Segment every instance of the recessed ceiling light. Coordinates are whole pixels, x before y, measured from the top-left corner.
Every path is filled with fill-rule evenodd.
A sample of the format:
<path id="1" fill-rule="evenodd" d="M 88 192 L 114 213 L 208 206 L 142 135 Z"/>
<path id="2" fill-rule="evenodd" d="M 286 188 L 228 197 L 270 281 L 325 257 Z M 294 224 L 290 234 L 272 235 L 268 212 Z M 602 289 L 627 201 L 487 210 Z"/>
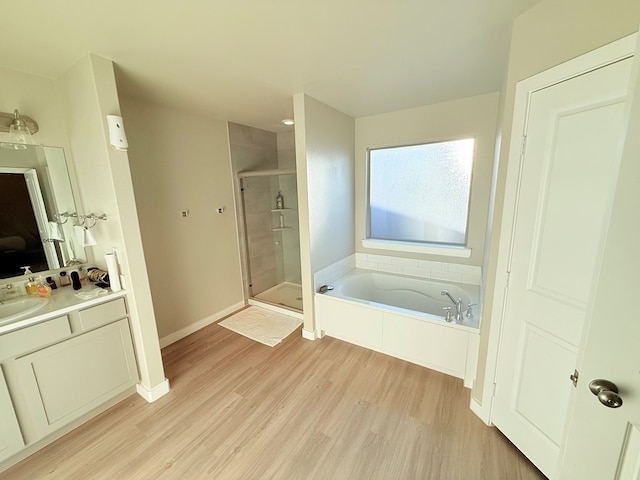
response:
<path id="1" fill-rule="evenodd" d="M 295 123 L 293 119 L 285 119 L 281 121 L 284 125 L 291 126 Z"/>

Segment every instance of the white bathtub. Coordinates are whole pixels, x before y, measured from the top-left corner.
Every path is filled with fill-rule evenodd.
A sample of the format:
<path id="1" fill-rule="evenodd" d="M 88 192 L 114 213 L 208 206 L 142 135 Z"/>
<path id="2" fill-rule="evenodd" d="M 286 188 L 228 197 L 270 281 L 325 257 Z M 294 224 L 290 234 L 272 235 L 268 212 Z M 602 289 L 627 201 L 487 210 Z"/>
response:
<path id="1" fill-rule="evenodd" d="M 480 287 L 473 285 L 457 284 L 360 269 L 355 269 L 333 283 L 334 289 L 315 297 L 317 326 L 321 333 L 365 347 L 464 379 L 465 386 L 471 387 L 477 361 L 479 313 L 478 300 Z M 465 308 L 472 303 L 473 318 L 464 317 L 462 322 L 445 322 L 443 307 L 451 306 L 454 313 L 455 306 L 448 297 L 441 295 L 441 290 L 447 290 L 456 299 L 461 298 Z"/>

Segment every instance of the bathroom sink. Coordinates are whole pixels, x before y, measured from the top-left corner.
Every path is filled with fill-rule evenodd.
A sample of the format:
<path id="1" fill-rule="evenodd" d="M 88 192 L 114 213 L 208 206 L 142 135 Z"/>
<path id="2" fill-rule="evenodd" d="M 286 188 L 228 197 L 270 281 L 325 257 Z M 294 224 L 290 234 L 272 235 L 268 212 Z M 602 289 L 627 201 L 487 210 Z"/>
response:
<path id="1" fill-rule="evenodd" d="M 28 316 L 45 307 L 49 302 L 49 298 L 39 297 L 22 297 L 18 299 L 5 301 L 0 304 L 0 324 L 5 324 Z"/>

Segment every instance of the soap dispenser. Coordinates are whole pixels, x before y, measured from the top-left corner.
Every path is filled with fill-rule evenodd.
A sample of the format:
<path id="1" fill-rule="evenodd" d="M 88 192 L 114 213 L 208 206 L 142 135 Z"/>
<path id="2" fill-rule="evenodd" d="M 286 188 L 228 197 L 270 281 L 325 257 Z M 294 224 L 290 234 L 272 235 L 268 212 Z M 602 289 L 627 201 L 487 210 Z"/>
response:
<path id="1" fill-rule="evenodd" d="M 25 285 L 25 290 L 28 295 L 33 295 L 37 294 L 37 285 L 38 285 L 34 276 L 30 269 L 30 266 L 25 266 L 20 268 L 24 270 L 24 276 L 28 276 L 28 280 Z"/>
<path id="2" fill-rule="evenodd" d="M 279 191 L 277 196 L 276 197 L 276 209 L 280 210 L 284 209 L 284 199 L 282 194 L 281 191 Z"/>
<path id="3" fill-rule="evenodd" d="M 32 277 L 29 277 L 28 281 L 25 285 L 25 289 L 28 295 L 34 295 L 38 294 L 38 284 L 35 277 L 31 276 Z"/>

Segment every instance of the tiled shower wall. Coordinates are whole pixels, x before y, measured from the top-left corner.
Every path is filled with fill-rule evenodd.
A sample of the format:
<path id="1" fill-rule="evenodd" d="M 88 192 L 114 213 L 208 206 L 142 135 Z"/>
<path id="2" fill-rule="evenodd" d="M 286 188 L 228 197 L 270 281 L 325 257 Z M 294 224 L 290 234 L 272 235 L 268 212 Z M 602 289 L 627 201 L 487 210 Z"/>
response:
<path id="1" fill-rule="evenodd" d="M 244 195 L 245 209 L 240 208 L 243 204 L 238 180 L 236 180 L 236 195 L 243 267 L 243 283 L 247 293 L 249 284 L 253 285 L 252 289 L 254 296 L 284 281 L 300 282 L 300 267 L 296 183 L 295 175 L 282 176 L 250 177 L 243 180 L 245 188 Z M 293 134 L 289 137 L 284 133 L 281 140 L 275 133 L 229 122 L 229 137 L 232 167 L 235 180 L 237 172 L 289 168 L 295 168 L 295 152 L 293 144 Z M 292 209 L 285 213 L 285 225 L 294 228 L 281 232 L 272 232 L 272 228 L 279 226 L 279 214 L 270 211 L 275 207 L 275 199 L 278 191 L 282 191 L 285 201 L 285 207 Z M 250 270 L 252 278 L 247 278 Z"/>

